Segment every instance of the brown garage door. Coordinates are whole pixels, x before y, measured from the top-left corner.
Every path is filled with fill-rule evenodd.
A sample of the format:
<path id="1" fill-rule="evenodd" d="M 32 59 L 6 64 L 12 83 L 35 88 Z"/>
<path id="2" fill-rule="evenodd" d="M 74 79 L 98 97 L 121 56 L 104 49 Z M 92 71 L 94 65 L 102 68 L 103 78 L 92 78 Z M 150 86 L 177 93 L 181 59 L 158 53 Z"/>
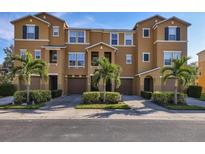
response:
<path id="1" fill-rule="evenodd" d="M 31 78 L 31 82 L 30 89 L 32 90 L 36 90 L 40 89 L 40 77 L 38 76 L 32 76 Z M 20 90 L 26 90 L 26 82 L 22 80 L 20 82 Z"/>
<path id="2" fill-rule="evenodd" d="M 86 83 L 86 78 L 69 78 L 68 81 L 68 94 L 81 94 L 86 91 L 86 86 L 87 88 Z"/>
<path id="3" fill-rule="evenodd" d="M 119 92 L 126 95 L 132 95 L 132 86 L 133 80 L 131 79 L 121 79 L 121 85 L 119 89 Z"/>

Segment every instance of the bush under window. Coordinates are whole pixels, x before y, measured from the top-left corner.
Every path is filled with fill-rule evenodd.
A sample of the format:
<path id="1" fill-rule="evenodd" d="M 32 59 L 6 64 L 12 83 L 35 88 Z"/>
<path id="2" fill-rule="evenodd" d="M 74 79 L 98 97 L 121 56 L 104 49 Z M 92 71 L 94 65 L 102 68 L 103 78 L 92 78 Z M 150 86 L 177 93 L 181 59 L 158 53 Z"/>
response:
<path id="1" fill-rule="evenodd" d="M 0 96 L 4 96 L 2 97 L 7 96 L 13 96 L 13 95 L 17 89 L 15 85 L 11 83 L 2 83 L 0 86 Z"/>
<path id="2" fill-rule="evenodd" d="M 187 94 L 189 97 L 200 98 L 201 97 L 202 87 L 200 86 L 189 86 L 187 90 Z"/>
<path id="3" fill-rule="evenodd" d="M 146 91 L 141 91 L 141 97 L 145 98 L 146 99 L 151 99 L 152 97 L 152 92 Z"/>
<path id="4" fill-rule="evenodd" d="M 62 90 L 60 89 L 56 90 L 51 90 L 51 94 L 52 98 L 56 98 L 62 96 Z"/>

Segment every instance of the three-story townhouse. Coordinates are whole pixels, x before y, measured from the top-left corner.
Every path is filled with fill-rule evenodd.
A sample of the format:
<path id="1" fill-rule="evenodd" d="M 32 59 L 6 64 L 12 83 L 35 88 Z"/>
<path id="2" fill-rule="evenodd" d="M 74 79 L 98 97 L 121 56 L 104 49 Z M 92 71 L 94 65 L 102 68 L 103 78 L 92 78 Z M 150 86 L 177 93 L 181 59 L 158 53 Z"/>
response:
<path id="1" fill-rule="evenodd" d="M 142 90 L 150 91 L 159 90 L 171 90 L 173 86 L 171 79 L 165 86 L 160 77 L 160 68 L 171 64 L 172 59 L 187 55 L 187 29 L 190 24 L 182 20 L 175 17 L 167 19 L 158 15 L 149 18 L 139 22 L 137 22 L 133 29 L 109 29 L 75 28 L 69 27 L 65 21 L 47 13 L 41 13 L 34 15 L 30 15 L 10 22 L 14 24 L 15 38 L 15 54 L 23 55 L 27 49 L 36 58 L 40 58 L 46 61 L 49 66 L 49 79 L 47 82 L 41 81 L 38 76 L 33 75 L 31 89 L 63 89 L 64 94 L 79 94 L 86 91 L 102 90 L 102 82 L 99 86 L 99 89 L 95 89 L 92 84 L 92 78 L 94 71 L 97 67 L 96 62 L 100 58 L 104 57 L 108 58 L 111 63 L 115 63 L 121 66 L 122 70 L 121 75 L 121 81 L 122 83 L 119 89 L 115 89 L 114 83 L 107 81 L 106 88 L 109 91 L 120 91 L 122 94 L 139 95 Z M 20 89 L 24 88 L 23 83 L 17 80 L 16 83 Z"/>

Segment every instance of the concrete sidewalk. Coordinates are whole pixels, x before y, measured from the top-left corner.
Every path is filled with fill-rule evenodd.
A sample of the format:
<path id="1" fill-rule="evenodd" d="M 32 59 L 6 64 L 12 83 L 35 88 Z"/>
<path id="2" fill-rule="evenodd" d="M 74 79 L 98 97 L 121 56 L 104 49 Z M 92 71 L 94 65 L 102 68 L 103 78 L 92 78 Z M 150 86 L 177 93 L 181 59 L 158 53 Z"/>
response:
<path id="1" fill-rule="evenodd" d="M 171 111 L 154 104 L 150 101 L 146 101 L 140 97 L 134 96 L 122 96 L 125 102 L 133 108 L 129 110 L 112 110 L 90 109 L 75 109 L 74 106 L 82 102 L 80 95 L 73 95 L 71 96 L 66 96 L 58 98 L 49 102 L 46 106 L 41 109 L 35 110 L 0 110 L 0 119 L 14 119 L 12 120 L 21 119 L 144 119 L 167 120 L 205 120 L 205 111 Z"/>

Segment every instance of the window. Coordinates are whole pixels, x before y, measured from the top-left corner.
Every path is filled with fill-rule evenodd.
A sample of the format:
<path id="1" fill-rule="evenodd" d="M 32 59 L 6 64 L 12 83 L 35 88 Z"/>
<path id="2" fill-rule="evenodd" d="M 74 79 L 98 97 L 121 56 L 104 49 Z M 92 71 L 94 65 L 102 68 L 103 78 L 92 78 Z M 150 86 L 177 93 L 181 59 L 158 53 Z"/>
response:
<path id="1" fill-rule="evenodd" d="M 55 50 L 50 50 L 50 63 L 57 63 L 57 51 Z"/>
<path id="2" fill-rule="evenodd" d="M 35 50 L 35 59 L 41 59 L 41 50 Z"/>
<path id="3" fill-rule="evenodd" d="M 126 54 L 126 64 L 132 64 L 132 54 Z"/>
<path id="4" fill-rule="evenodd" d="M 25 59 L 26 53 L 26 49 L 20 49 L 20 57 L 23 59 Z"/>
<path id="5" fill-rule="evenodd" d="M 176 40 L 176 27 L 169 27 L 168 30 L 168 40 Z"/>
<path id="6" fill-rule="evenodd" d="M 69 66 L 72 67 L 84 67 L 85 65 L 85 53 L 83 52 L 69 52 L 68 56 Z"/>
<path id="7" fill-rule="evenodd" d="M 125 45 L 133 45 L 133 34 L 131 33 L 125 33 Z"/>
<path id="8" fill-rule="evenodd" d="M 143 38 L 150 38 L 150 28 L 143 28 Z"/>
<path id="9" fill-rule="evenodd" d="M 143 52 L 143 62 L 149 62 L 150 60 L 150 53 L 148 52 Z"/>
<path id="10" fill-rule="evenodd" d="M 181 58 L 181 52 L 179 51 L 165 51 L 164 54 L 164 65 L 170 66 L 171 64 L 172 66 L 172 61 L 173 59 L 177 59 Z"/>
<path id="11" fill-rule="evenodd" d="M 85 43 L 85 32 L 83 31 L 70 31 L 70 40 L 69 38 L 70 42 L 71 43 Z"/>
<path id="12" fill-rule="evenodd" d="M 59 26 L 53 26 L 53 37 L 59 37 Z"/>
<path id="13" fill-rule="evenodd" d="M 91 55 L 91 65 L 93 66 L 97 66 L 97 62 L 99 57 L 98 52 L 92 52 Z"/>
<path id="14" fill-rule="evenodd" d="M 26 29 L 27 27 L 27 37 L 25 38 L 30 39 L 35 39 L 35 25 L 27 25 Z"/>
<path id="15" fill-rule="evenodd" d="M 118 45 L 119 34 L 117 33 L 111 33 L 111 45 Z"/>

